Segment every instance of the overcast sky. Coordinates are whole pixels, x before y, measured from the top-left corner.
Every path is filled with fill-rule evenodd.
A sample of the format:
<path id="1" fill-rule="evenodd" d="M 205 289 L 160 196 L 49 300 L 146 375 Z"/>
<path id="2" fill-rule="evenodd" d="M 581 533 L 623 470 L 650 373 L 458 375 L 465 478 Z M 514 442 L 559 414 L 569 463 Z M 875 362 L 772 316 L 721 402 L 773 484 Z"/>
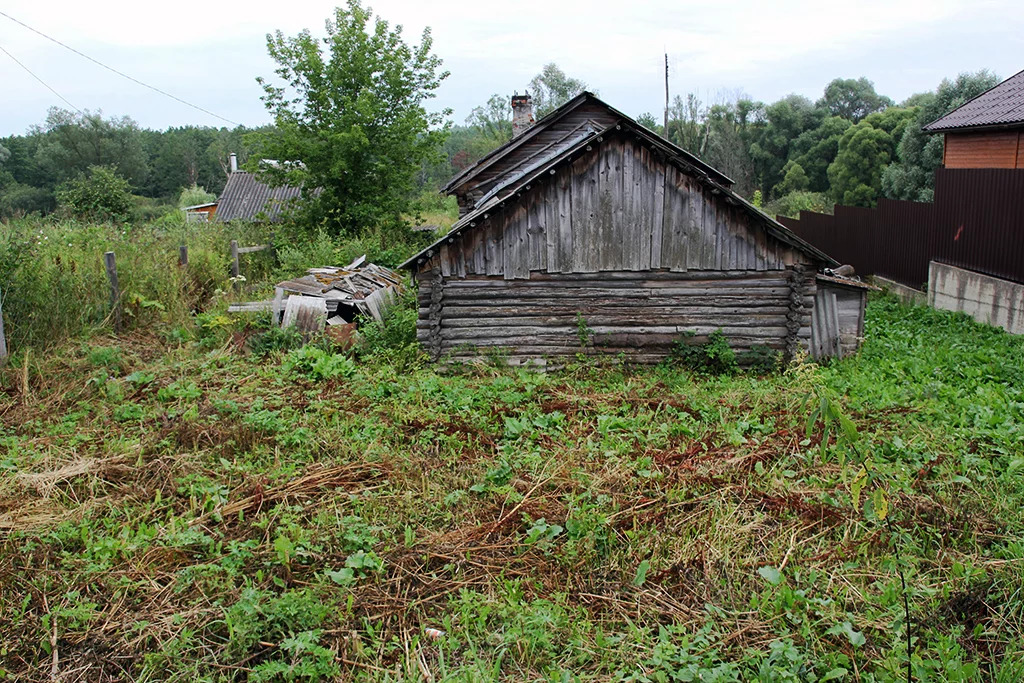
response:
<path id="1" fill-rule="evenodd" d="M 816 99 L 832 78 L 867 76 L 880 92 L 899 101 L 913 93 L 934 89 L 944 76 L 987 68 L 1005 78 L 1024 68 L 1024 11 L 1019 0 L 875 0 L 835 3 L 824 0 L 701 2 L 674 0 L 622 3 L 516 0 L 505 2 L 459 2 L 455 0 L 378 0 L 369 3 L 378 14 L 405 27 L 407 39 L 416 43 L 424 26 L 432 26 L 436 51 L 451 74 L 440 90 L 435 106 L 453 108 L 453 120 L 459 123 L 491 94 L 523 89 L 544 63 L 554 61 L 568 73 L 585 81 L 612 105 L 634 116 L 649 110 L 659 116 L 663 105 L 663 54 L 669 53 L 671 93 L 696 92 L 706 101 L 739 91 L 766 102 L 794 92 Z M 265 34 L 278 28 L 291 35 L 306 27 L 319 36 L 336 2 L 308 0 L 179 0 L 173 3 L 118 0 L 4 0 L 1 11 L 117 69 L 226 118 L 250 126 L 268 122 L 255 76 L 272 76 L 273 64 L 266 55 Z M 179 125 L 227 125 L 222 121 L 125 80 L 0 15 L 0 45 L 77 108 L 131 116 L 142 126 L 159 129 Z M 66 104 L 0 51 L 0 135 L 17 134 L 44 120 L 48 107 Z"/>

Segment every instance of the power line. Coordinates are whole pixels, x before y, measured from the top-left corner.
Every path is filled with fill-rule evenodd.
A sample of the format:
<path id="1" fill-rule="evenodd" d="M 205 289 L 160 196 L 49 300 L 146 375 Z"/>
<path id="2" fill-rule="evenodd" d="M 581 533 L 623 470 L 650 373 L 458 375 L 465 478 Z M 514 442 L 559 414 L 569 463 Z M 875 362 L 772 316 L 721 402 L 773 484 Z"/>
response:
<path id="1" fill-rule="evenodd" d="M 55 95 L 69 106 L 80 114 L 84 113 L 38 76 L 1 45 L 0 46 L 0 51 L 4 52 L 10 58 Z"/>
<path id="2" fill-rule="evenodd" d="M 204 108 L 186 101 L 154 86 L 148 84 L 105 64 L 28 25 L 0 10 L 1 15 L 56 44 L 118 75 L 135 83 L 197 110 L 236 126 L 241 124 L 214 113 Z"/>

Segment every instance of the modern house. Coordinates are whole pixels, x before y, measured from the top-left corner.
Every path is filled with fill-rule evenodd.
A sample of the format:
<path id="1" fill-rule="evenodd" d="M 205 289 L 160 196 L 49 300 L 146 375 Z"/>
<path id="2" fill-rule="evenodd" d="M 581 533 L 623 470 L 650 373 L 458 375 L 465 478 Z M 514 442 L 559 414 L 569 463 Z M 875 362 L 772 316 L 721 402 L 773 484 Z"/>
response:
<path id="1" fill-rule="evenodd" d="M 663 139 L 590 93 L 582 93 L 534 124 L 528 95 L 514 101 L 514 139 L 461 172 L 442 190 L 457 197 L 461 217 L 448 234 L 405 262 L 420 287 L 418 337 L 434 358 L 466 359 L 485 349 L 500 349 L 514 363 L 537 362 L 581 352 L 622 355 L 633 362 L 658 362 L 683 338 L 699 341 L 720 328 L 736 351 L 770 349 L 792 356 L 801 346 L 817 357 L 842 355 L 855 349 L 862 331 L 866 286 L 825 272 L 839 264 L 731 191 L 732 180 L 693 155 Z"/>
<path id="2" fill-rule="evenodd" d="M 1024 71 L 1021 71 L 937 120 L 924 126 L 923 130 L 929 133 L 944 135 L 944 144 L 943 166 L 948 169 L 1024 169 Z"/>

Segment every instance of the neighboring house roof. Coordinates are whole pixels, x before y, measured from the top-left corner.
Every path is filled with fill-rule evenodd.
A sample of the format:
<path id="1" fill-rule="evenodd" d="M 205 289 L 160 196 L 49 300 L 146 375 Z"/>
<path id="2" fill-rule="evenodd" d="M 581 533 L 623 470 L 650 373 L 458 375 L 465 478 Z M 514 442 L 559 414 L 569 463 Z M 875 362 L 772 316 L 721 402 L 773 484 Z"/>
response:
<path id="1" fill-rule="evenodd" d="M 234 171 L 229 176 L 225 187 L 219 199 L 216 217 L 217 221 L 240 220 L 252 220 L 262 216 L 271 221 L 278 219 L 288 202 L 300 196 L 301 188 L 287 186 L 273 187 L 261 182 L 251 173 L 243 171 Z"/>
<path id="2" fill-rule="evenodd" d="M 206 208 L 218 206 L 216 200 L 215 202 L 211 202 L 195 205 L 183 207 L 183 211 L 188 211 Z"/>
<path id="3" fill-rule="evenodd" d="M 924 126 L 923 130 L 930 133 L 968 129 L 1011 127 L 1024 126 L 1024 71 L 1021 71 L 942 117 Z"/>
<path id="4" fill-rule="evenodd" d="M 637 127 L 642 126 L 589 92 L 583 92 L 539 120 L 523 133 L 483 157 L 456 175 L 441 191 L 447 194 L 458 194 L 459 188 L 486 172 L 500 176 L 514 175 L 529 172 L 529 166 L 535 165 L 538 154 L 550 151 L 552 147 L 571 147 L 587 129 L 602 130 L 610 120 L 627 120 Z M 733 181 L 728 177 L 685 150 L 662 138 L 662 143 L 672 149 L 674 153 L 724 185 L 732 185 Z M 591 111 L 591 119 L 575 125 L 559 125 L 564 119 L 571 119 L 576 110 Z"/>
<path id="5" fill-rule="evenodd" d="M 537 153 L 537 160 L 522 172 L 511 175 L 506 181 L 495 187 L 490 196 L 475 205 L 473 209 L 459 220 L 445 236 L 423 249 L 399 267 L 405 269 L 410 268 L 448 239 L 477 225 L 480 218 L 496 206 L 515 196 L 521 190 L 529 191 L 530 182 L 562 164 L 569 162 L 585 149 L 594 137 L 600 139 L 605 136 L 630 132 L 662 153 L 689 174 L 710 186 L 713 194 L 723 196 L 723 201 L 739 206 L 763 225 L 767 233 L 818 261 L 833 267 L 839 263 L 755 207 L 717 179 L 726 177 L 711 168 L 712 173 L 705 172 L 707 165 L 624 115 L 615 122 L 600 131 L 593 131 L 581 137 L 572 146 L 552 145 L 546 154 Z"/>

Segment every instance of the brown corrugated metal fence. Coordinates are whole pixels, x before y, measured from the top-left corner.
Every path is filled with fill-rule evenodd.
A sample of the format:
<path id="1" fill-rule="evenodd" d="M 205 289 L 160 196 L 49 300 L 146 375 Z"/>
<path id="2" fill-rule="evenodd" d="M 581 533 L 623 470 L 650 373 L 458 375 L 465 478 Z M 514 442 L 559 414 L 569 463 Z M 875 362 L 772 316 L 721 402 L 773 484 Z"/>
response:
<path id="1" fill-rule="evenodd" d="M 939 169 L 936 173 L 934 204 L 881 199 L 876 209 L 836 205 L 834 216 L 802 211 L 799 220 L 781 217 L 780 221 L 798 235 L 841 262 L 852 264 L 860 275 L 880 275 L 915 288 L 921 288 L 928 279 L 928 263 L 934 260 L 1024 284 L 1024 169 Z"/>

